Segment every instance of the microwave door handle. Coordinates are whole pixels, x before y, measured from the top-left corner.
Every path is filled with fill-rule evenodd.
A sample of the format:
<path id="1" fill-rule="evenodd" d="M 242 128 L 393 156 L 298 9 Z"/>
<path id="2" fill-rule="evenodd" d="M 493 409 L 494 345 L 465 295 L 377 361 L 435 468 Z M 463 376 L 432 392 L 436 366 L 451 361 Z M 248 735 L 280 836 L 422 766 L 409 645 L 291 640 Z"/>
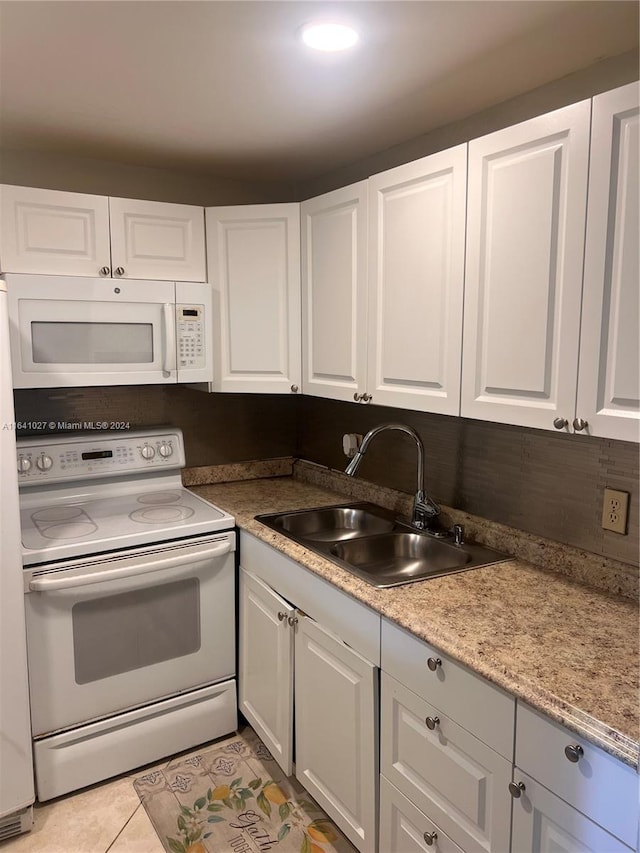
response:
<path id="1" fill-rule="evenodd" d="M 176 334 L 175 323 L 175 305 L 166 302 L 163 307 L 164 345 L 163 370 L 164 376 L 169 376 L 171 372 L 177 370 Z"/>
<path id="2" fill-rule="evenodd" d="M 231 544 L 228 539 L 207 549 L 169 557 L 161 558 L 120 568 L 114 568 L 89 572 L 72 576 L 47 576 L 34 578 L 29 583 L 29 591 L 40 592 L 54 592 L 106 582 L 110 582 L 140 575 L 144 575 L 182 566 L 190 567 L 195 562 L 199 562 L 205 559 L 224 556 L 231 551 Z M 151 578 L 150 583 L 156 582 Z"/>

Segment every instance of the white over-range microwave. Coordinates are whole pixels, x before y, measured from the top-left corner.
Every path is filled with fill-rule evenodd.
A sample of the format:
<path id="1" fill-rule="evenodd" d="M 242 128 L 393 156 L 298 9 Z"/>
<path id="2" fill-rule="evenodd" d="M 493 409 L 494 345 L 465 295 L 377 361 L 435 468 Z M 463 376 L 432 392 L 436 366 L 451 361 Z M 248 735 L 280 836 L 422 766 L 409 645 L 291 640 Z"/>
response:
<path id="1" fill-rule="evenodd" d="M 7 284 L 10 325 L 13 383 L 15 388 L 29 388 L 201 382 L 212 380 L 212 299 L 209 284 L 198 283 L 7 274 L 3 277 Z"/>

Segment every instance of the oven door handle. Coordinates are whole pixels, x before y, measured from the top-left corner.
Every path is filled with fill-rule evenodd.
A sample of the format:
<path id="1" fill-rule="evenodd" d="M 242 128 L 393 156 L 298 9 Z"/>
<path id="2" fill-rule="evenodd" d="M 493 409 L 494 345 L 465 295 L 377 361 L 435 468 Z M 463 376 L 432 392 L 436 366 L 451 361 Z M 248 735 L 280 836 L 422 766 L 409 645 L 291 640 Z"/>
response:
<path id="1" fill-rule="evenodd" d="M 206 549 L 165 558 L 155 558 L 151 561 L 131 565 L 119 568 L 113 568 L 69 576 L 62 572 L 60 577 L 52 576 L 39 577 L 32 579 L 29 583 L 29 590 L 36 592 L 53 592 L 110 581 L 115 581 L 131 577 L 153 573 L 182 566 L 189 568 L 196 562 L 211 558 L 224 556 L 232 550 L 230 540 L 226 540 Z"/>
<path id="2" fill-rule="evenodd" d="M 176 333 L 175 323 L 176 325 L 175 306 L 169 303 L 165 303 L 163 307 L 164 343 L 163 374 L 168 377 L 172 371 L 177 371 Z"/>

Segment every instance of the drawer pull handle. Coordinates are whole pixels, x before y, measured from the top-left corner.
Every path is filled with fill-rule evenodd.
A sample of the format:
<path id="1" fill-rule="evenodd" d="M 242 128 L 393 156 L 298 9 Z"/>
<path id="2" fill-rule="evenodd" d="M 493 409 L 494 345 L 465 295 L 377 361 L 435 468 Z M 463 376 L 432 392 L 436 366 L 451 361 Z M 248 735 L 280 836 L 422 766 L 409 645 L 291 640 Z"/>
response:
<path id="1" fill-rule="evenodd" d="M 583 748 L 578 744 L 574 745 L 569 745 L 565 747 L 564 752 L 566 757 L 569 761 L 573 763 L 577 763 L 584 753 Z"/>
<path id="2" fill-rule="evenodd" d="M 438 668 L 442 666 L 442 659 L 438 658 L 429 657 L 427 661 L 427 665 L 429 669 L 434 673 Z"/>
<path id="3" fill-rule="evenodd" d="M 287 618 L 287 614 L 285 612 L 279 611 L 277 615 L 278 619 L 281 623 L 283 621 Z"/>
<path id="4" fill-rule="evenodd" d="M 437 840 L 438 836 L 436 832 L 429 833 L 425 832 L 423 837 L 425 842 L 428 846 L 432 846 Z"/>
<path id="5" fill-rule="evenodd" d="M 425 721 L 428 728 L 433 731 L 440 723 L 439 716 L 432 717 L 428 716 Z"/>
<path id="6" fill-rule="evenodd" d="M 522 782 L 514 783 L 516 782 L 510 782 L 508 787 L 510 795 L 514 798 L 520 798 L 523 791 L 525 791 L 525 784 Z"/>

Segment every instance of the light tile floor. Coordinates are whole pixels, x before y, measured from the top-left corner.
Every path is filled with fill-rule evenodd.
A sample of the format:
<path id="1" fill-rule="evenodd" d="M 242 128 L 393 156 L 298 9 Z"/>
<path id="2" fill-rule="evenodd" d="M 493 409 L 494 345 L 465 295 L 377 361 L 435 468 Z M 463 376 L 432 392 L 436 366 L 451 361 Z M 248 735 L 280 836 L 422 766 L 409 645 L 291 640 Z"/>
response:
<path id="1" fill-rule="evenodd" d="M 0 853 L 164 853 L 164 849 L 133 787 L 133 780 L 151 769 L 164 768 L 189 756 L 204 751 L 220 740 L 226 739 L 229 735 L 167 759 L 57 799 L 34 805 L 35 824 L 31 831 L 8 841 L 0 842 Z"/>

